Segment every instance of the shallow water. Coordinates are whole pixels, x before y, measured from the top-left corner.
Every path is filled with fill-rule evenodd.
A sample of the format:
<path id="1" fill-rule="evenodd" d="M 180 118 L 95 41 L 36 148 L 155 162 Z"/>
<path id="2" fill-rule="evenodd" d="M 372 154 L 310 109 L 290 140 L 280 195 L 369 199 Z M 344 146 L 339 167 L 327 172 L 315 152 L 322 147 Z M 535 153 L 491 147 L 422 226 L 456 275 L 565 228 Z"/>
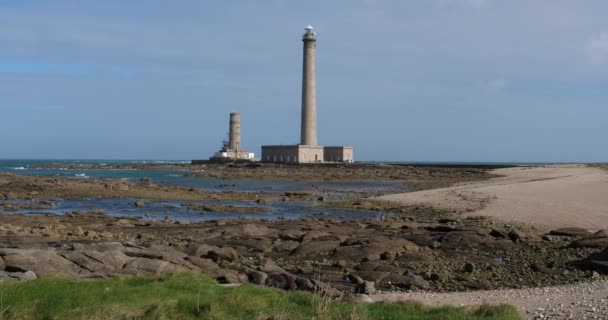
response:
<path id="1" fill-rule="evenodd" d="M 154 183 L 176 185 L 208 191 L 220 192 L 227 191 L 266 193 L 278 194 L 290 191 L 310 192 L 323 195 L 331 200 L 337 200 L 353 193 L 393 193 L 403 191 L 401 181 L 321 182 L 256 180 L 250 179 L 228 180 L 204 177 L 187 177 L 188 170 L 145 170 L 129 169 L 109 170 L 53 169 L 31 169 L 29 166 L 51 164 L 62 164 L 66 166 L 78 164 L 123 164 L 154 163 L 154 161 L 50 160 L 0 160 L 0 172 L 8 172 L 31 175 L 65 176 L 77 179 L 102 178 L 121 179 L 135 181 L 148 176 Z M 354 210 L 332 209 L 322 207 L 322 203 L 317 201 L 276 201 L 263 207 L 271 208 L 270 212 L 252 214 L 192 211 L 181 204 L 185 203 L 231 205 L 242 207 L 254 207 L 261 206 L 252 201 L 192 202 L 146 201 L 145 207 L 135 207 L 133 203 L 139 199 L 88 199 L 84 200 L 58 200 L 52 209 L 25 209 L 8 213 L 64 214 L 75 211 L 87 211 L 101 209 L 107 214 L 115 216 L 132 216 L 150 219 L 163 219 L 167 216 L 174 220 L 197 221 L 233 218 L 268 219 L 293 219 L 305 217 L 320 217 L 336 219 L 378 219 L 382 217 L 381 213 L 363 210 Z M 156 162 L 159 163 L 184 163 L 177 161 Z"/>

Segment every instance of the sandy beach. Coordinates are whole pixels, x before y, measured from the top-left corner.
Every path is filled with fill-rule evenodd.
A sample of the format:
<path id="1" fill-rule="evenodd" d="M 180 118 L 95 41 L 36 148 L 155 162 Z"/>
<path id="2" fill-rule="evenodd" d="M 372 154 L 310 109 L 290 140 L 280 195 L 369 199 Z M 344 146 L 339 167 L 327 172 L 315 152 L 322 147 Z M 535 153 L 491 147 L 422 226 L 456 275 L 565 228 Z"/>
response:
<path id="1" fill-rule="evenodd" d="M 582 165 L 555 165 L 546 167 L 530 168 L 510 168 L 493 170 L 492 173 L 502 176 L 487 180 L 460 184 L 452 187 L 383 196 L 377 198 L 405 205 L 419 204 L 468 215 L 476 215 L 491 216 L 501 220 L 522 222 L 550 228 L 567 227 L 578 227 L 590 229 L 600 229 L 608 227 L 608 172 L 599 168 Z"/>

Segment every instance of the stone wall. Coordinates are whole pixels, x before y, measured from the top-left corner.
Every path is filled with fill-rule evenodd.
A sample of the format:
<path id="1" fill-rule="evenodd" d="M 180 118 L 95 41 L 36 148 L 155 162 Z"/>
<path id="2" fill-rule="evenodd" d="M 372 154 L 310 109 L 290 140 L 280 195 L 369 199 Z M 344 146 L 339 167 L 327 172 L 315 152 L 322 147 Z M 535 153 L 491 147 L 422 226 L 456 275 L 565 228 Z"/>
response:
<path id="1" fill-rule="evenodd" d="M 353 147 L 347 146 L 331 146 L 329 147 L 324 147 L 324 153 L 323 157 L 325 162 L 350 162 L 354 161 Z"/>
<path id="2" fill-rule="evenodd" d="M 261 160 L 262 162 L 285 163 L 306 163 L 323 162 L 323 147 L 321 146 L 286 145 L 279 145 L 277 146 L 262 146 L 262 155 Z"/>

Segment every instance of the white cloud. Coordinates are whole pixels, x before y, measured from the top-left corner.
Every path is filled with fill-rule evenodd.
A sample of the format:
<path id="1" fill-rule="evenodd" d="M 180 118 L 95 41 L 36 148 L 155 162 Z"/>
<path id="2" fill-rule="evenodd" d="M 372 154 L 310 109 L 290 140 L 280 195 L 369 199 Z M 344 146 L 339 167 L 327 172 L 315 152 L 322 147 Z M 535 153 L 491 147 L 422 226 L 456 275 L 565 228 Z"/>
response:
<path id="1" fill-rule="evenodd" d="M 608 32 L 603 32 L 596 35 L 591 36 L 587 39 L 586 48 L 587 54 L 591 62 L 595 64 L 601 64 L 608 63 Z"/>

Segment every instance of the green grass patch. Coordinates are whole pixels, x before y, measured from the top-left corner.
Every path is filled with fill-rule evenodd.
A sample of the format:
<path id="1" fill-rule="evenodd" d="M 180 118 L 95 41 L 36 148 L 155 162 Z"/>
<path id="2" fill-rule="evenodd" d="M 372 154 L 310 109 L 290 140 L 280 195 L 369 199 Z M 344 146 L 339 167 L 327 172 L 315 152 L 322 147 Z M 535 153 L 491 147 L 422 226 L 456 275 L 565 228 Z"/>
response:
<path id="1" fill-rule="evenodd" d="M 104 280 L 94 280 L 78 281 L 54 278 L 41 279 L 20 283 L 0 283 L 0 320 L 15 319 L 177 319 L 290 319 L 348 319 L 352 320 L 391 319 L 403 319 L 430 320 L 453 319 L 516 320 L 523 319 L 514 307 L 505 305 L 470 308 L 442 307 L 430 308 L 414 302 L 404 303 L 350 304 L 331 300 L 305 292 L 288 292 L 251 285 L 228 288 L 220 286 L 205 275 L 189 273 L 154 277 L 123 277 Z"/>

